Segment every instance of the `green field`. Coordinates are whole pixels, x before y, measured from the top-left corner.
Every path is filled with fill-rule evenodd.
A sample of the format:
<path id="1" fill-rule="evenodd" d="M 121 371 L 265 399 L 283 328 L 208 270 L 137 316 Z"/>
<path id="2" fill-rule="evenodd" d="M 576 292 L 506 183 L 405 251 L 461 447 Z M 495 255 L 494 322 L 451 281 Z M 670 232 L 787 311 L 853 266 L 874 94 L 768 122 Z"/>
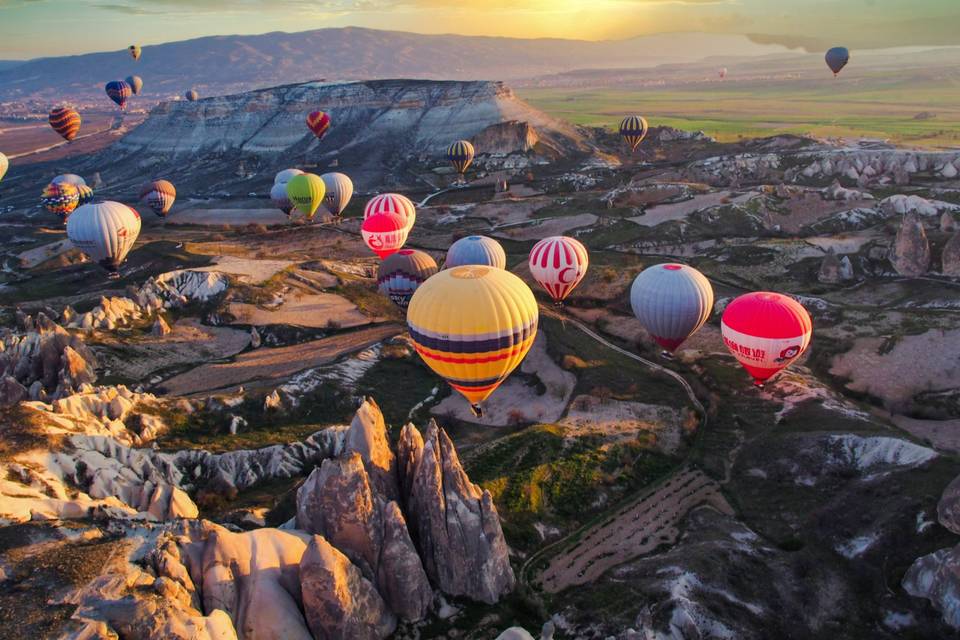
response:
<path id="1" fill-rule="evenodd" d="M 819 137 L 865 137 L 887 139 L 901 145 L 937 148 L 960 146 L 960 86 L 954 78 L 934 79 L 927 77 L 917 79 L 891 78 L 879 75 L 853 81 L 828 79 L 822 82 L 753 82 L 698 83 L 665 89 L 567 88 L 524 88 L 517 91 L 518 95 L 536 107 L 552 115 L 580 125 L 614 128 L 625 113 L 643 114 L 652 126 L 665 125 L 687 130 L 701 130 L 721 141 L 726 141 L 784 133 L 813 135 Z M 934 117 L 918 118 L 918 114 L 929 114 Z"/>

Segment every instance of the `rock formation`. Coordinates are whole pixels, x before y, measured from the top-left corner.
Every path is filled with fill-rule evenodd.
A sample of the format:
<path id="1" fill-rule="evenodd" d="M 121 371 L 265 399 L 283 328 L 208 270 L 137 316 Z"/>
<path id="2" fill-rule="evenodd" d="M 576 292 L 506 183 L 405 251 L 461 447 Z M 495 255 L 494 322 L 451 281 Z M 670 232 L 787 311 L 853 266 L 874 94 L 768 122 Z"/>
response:
<path id="1" fill-rule="evenodd" d="M 831 247 L 827 252 L 822 261 L 818 274 L 818 280 L 823 283 L 827 283 L 834 284 L 840 282 L 840 261 Z"/>
<path id="2" fill-rule="evenodd" d="M 904 217 L 891 249 L 889 258 L 893 267 L 900 275 L 908 277 L 916 277 L 924 274 L 929 270 L 931 256 L 929 243 L 923 225 L 915 215 L 909 214 Z"/>
<path id="3" fill-rule="evenodd" d="M 158 316 L 153 325 L 151 330 L 151 334 L 156 337 L 162 337 L 168 335 L 171 331 L 169 326 L 162 316 Z"/>
<path id="4" fill-rule="evenodd" d="M 944 247 L 941 257 L 941 271 L 944 275 L 955 278 L 960 277 L 960 233 L 954 233 L 950 238 Z"/>
<path id="5" fill-rule="evenodd" d="M 514 577 L 496 509 L 489 493 L 470 482 L 461 465 L 455 449 L 447 434 L 431 420 L 424 438 L 414 426 L 409 424 L 403 428 L 397 447 L 402 496 L 428 576 L 445 593 L 492 604 L 514 588 Z"/>
<path id="6" fill-rule="evenodd" d="M 956 220 L 950 211 L 944 211 L 940 219 L 940 231 L 947 233 L 952 233 L 958 230 Z"/>

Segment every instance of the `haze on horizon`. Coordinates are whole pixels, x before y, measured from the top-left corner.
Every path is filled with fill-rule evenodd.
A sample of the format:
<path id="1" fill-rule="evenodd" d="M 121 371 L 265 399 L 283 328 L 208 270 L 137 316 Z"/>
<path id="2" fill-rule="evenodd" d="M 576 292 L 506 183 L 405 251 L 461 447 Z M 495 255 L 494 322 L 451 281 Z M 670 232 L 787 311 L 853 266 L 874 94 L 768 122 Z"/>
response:
<path id="1" fill-rule="evenodd" d="M 245 34 L 353 26 L 431 34 L 454 34 L 537 38 L 548 37 L 595 40 L 616 39 L 659 33 L 687 31 L 749 35 L 759 41 L 813 49 L 839 43 L 858 48 L 947 45 L 960 45 L 960 4 L 953 0 L 851 0 L 842 3 L 830 0 L 590 0 L 415 0 L 69 0 L 0 0 L 1 59 L 23 59 L 120 49 L 134 42 L 147 45 L 212 35 Z"/>

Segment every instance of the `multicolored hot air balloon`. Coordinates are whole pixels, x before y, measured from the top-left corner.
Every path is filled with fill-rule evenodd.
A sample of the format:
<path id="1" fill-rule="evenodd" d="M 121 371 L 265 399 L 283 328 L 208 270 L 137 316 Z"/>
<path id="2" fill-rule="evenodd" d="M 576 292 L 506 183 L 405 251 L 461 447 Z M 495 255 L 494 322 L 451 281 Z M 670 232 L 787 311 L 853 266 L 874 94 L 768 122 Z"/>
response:
<path id="1" fill-rule="evenodd" d="M 132 207 L 116 202 L 106 201 L 94 204 L 88 204 L 78 208 L 67 220 L 67 236 L 76 247 L 107 270 L 110 278 L 119 278 L 119 268 L 138 237 L 141 226 L 140 216 Z"/>
<path id="2" fill-rule="evenodd" d="M 422 251 L 416 250 L 403 249 L 389 256 L 380 263 L 377 278 L 378 291 L 389 298 L 400 308 L 406 309 L 414 293 L 428 278 L 437 273 L 438 269 L 436 262 L 430 255 Z"/>
<path id="3" fill-rule="evenodd" d="M 128 52 L 135 61 L 140 59 L 142 52 L 140 45 L 130 45 L 128 48 Z"/>
<path id="4" fill-rule="evenodd" d="M 825 57 L 826 64 L 829 67 L 836 77 L 842 69 L 846 66 L 849 61 L 850 55 L 848 49 L 844 47 L 833 47 L 826 52 Z"/>
<path id="5" fill-rule="evenodd" d="M 416 210 L 415 206 L 411 200 L 403 195 L 392 193 L 385 193 L 377 196 L 371 199 L 367 204 L 364 210 L 364 218 L 365 220 L 373 216 L 388 213 L 395 213 L 401 216 L 405 221 L 408 233 L 412 228 L 416 219 Z"/>
<path id="6" fill-rule="evenodd" d="M 162 218 L 166 217 L 175 202 L 176 196 L 176 190 L 173 184 L 169 181 L 160 179 L 153 181 L 141 189 L 141 198 L 151 209 L 158 216 Z"/>
<path id="7" fill-rule="evenodd" d="M 132 88 L 124 81 L 111 81 L 105 85 L 105 91 L 109 98 L 118 105 L 121 110 L 125 109 L 126 104 L 132 93 Z"/>
<path id="8" fill-rule="evenodd" d="M 73 108 L 66 106 L 52 108 L 48 118 L 50 124 L 53 129 L 67 141 L 71 141 L 76 138 L 81 126 L 81 118 L 78 112 Z"/>
<path id="9" fill-rule="evenodd" d="M 629 145 L 631 149 L 631 153 L 634 153 L 647 134 L 648 130 L 648 122 L 641 116 L 634 115 L 623 118 L 619 127 L 619 133 Z"/>
<path id="10" fill-rule="evenodd" d="M 550 295 L 557 304 L 561 303 L 585 276 L 589 262 L 587 248 L 576 239 L 563 236 L 555 236 L 543 239 L 533 246 L 529 258 L 529 268 L 533 277 Z"/>
<path id="11" fill-rule="evenodd" d="M 325 193 L 324 181 L 317 175 L 310 173 L 305 173 L 291 178 L 286 185 L 287 196 L 294 206 L 303 213 L 308 220 L 312 220 L 324 197 Z"/>
<path id="12" fill-rule="evenodd" d="M 325 136 L 329 129 L 331 122 L 330 116 L 322 111 L 314 111 L 309 114 L 306 119 L 306 123 L 309 129 L 313 132 L 316 137 L 320 140 Z"/>
<path id="13" fill-rule="evenodd" d="M 404 219 L 396 213 L 386 213 L 372 216 L 364 220 L 361 226 L 361 234 L 364 241 L 371 250 L 379 256 L 381 260 L 401 249 L 407 240 L 408 232 Z"/>
<path id="14" fill-rule="evenodd" d="M 62 220 L 66 220 L 69 215 L 77 208 L 80 196 L 78 187 L 69 183 L 51 183 L 44 188 L 41 197 L 41 202 L 46 210 L 59 216 Z"/>
<path id="15" fill-rule="evenodd" d="M 485 236 L 471 235 L 457 240 L 449 247 L 444 264 L 445 269 L 466 265 L 478 265 L 489 266 L 502 269 L 506 269 L 506 254 L 500 243 L 493 239 Z"/>
<path id="16" fill-rule="evenodd" d="M 328 212 L 332 215 L 339 218 L 348 205 L 353 195 L 353 184 L 351 179 L 347 175 L 337 172 L 332 172 L 321 175 L 326 190 L 323 203 Z"/>
<path id="17" fill-rule="evenodd" d="M 138 96 L 141 92 L 143 87 L 143 82 L 140 77 L 135 75 L 131 75 L 126 78 L 125 81 L 131 88 L 133 94 Z"/>
<path id="18" fill-rule="evenodd" d="M 475 151 L 473 146 L 468 140 L 459 140 L 450 145 L 447 150 L 446 156 L 460 176 L 462 178 L 475 157 Z"/>
<path id="19" fill-rule="evenodd" d="M 199 93 L 195 90 L 191 89 L 185 93 L 185 97 L 188 101 L 193 102 L 199 100 Z"/>
<path id="20" fill-rule="evenodd" d="M 290 179 L 298 175 L 303 175 L 304 171 L 294 168 L 283 170 L 276 174 L 274 184 L 281 184 L 286 185 Z"/>
<path id="21" fill-rule="evenodd" d="M 812 335 L 812 321 L 807 311 L 799 302 L 783 294 L 768 292 L 755 292 L 740 296 L 728 304 L 722 316 L 721 329 L 723 340 L 728 349 L 754 379 L 754 384 L 760 386 L 775 373 L 788 366 L 805 352 L 810 343 Z"/>
<path id="22" fill-rule="evenodd" d="M 94 193 L 93 189 L 85 184 L 81 185 L 76 185 L 78 191 L 79 197 L 77 205 L 78 207 L 92 202 L 94 198 Z"/>
<path id="23" fill-rule="evenodd" d="M 271 200 L 275 207 L 281 210 L 285 215 L 289 216 L 294 207 L 287 194 L 287 184 L 283 183 L 277 183 L 273 185 L 270 194 Z"/>
<path id="24" fill-rule="evenodd" d="M 52 183 L 55 184 L 61 184 L 65 183 L 74 185 L 75 186 L 86 186 L 87 184 L 84 178 L 76 174 L 60 174 L 53 178 Z"/>
<path id="25" fill-rule="evenodd" d="M 712 288 L 706 277 L 697 270 L 686 265 L 668 263 L 655 265 L 646 269 L 637 276 L 632 285 L 630 293 L 631 306 L 635 315 L 654 340 L 669 353 L 675 351 L 683 341 L 702 327 L 709 317 L 713 307 L 714 297 Z"/>
<path id="26" fill-rule="evenodd" d="M 9 161 L 6 155 L 0 152 L 0 180 L 2 180 L 8 170 L 9 166 Z"/>
<path id="27" fill-rule="evenodd" d="M 529 288 L 521 279 L 506 270 L 483 266 L 461 266 L 437 273 L 419 287 L 410 302 L 407 313 L 407 321 L 416 350 L 426 364 L 469 401 L 476 415 L 483 415 L 479 404 L 489 397 L 521 362 L 534 342 L 538 324 L 538 308 L 536 300 Z"/>

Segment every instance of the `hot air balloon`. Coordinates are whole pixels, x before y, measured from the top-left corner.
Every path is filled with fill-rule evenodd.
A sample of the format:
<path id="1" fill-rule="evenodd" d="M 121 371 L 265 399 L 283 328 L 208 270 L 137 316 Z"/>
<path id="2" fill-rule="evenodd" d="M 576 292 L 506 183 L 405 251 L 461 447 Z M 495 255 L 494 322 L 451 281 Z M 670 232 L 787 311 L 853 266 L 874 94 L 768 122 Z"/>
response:
<path id="1" fill-rule="evenodd" d="M 619 128 L 619 132 L 631 148 L 631 153 L 635 152 L 637 148 L 646 136 L 648 129 L 648 122 L 641 116 L 634 115 L 623 118 Z"/>
<path id="2" fill-rule="evenodd" d="M 304 214 L 308 220 L 312 220 L 325 195 L 325 187 L 324 182 L 318 175 L 307 173 L 292 177 L 286 185 L 287 195 L 294 206 Z"/>
<path id="3" fill-rule="evenodd" d="M 408 232 L 404 220 L 400 215 L 393 213 L 386 213 L 373 216 L 364 220 L 361 226 L 361 234 L 364 241 L 370 249 L 379 256 L 381 260 L 401 249 L 407 240 Z"/>
<path id="4" fill-rule="evenodd" d="M 473 145 L 468 140 L 459 140 L 450 145 L 447 150 L 446 156 L 462 179 L 467 169 L 473 161 L 475 154 Z"/>
<path id="5" fill-rule="evenodd" d="M 41 195 L 41 203 L 48 211 L 57 215 L 64 220 L 77 208 L 80 196 L 78 187 L 69 183 L 50 183 L 43 191 Z"/>
<path id="6" fill-rule="evenodd" d="M 502 269 L 506 269 L 506 254 L 500 243 L 493 239 L 485 236 L 473 235 L 459 239 L 448 248 L 444 265 L 445 269 L 466 265 L 478 265 L 489 266 Z"/>
<path id="7" fill-rule="evenodd" d="M 849 61 L 850 55 L 848 49 L 844 47 L 833 47 L 826 52 L 825 59 L 826 63 L 835 76 L 846 66 Z"/>
<path id="8" fill-rule="evenodd" d="M 137 45 L 130 45 L 128 48 L 128 52 L 135 61 L 140 59 L 142 52 L 141 47 Z"/>
<path id="9" fill-rule="evenodd" d="M 132 207 L 116 202 L 106 201 L 94 204 L 88 204 L 78 208 L 67 220 L 67 235 L 71 242 L 91 259 L 105 268 L 109 273 L 110 278 L 119 278 L 119 267 L 137 239 L 141 226 L 140 216 Z"/>
<path id="10" fill-rule="evenodd" d="M 561 303 L 585 276 L 589 262 L 587 249 L 578 240 L 563 236 L 555 236 L 543 239 L 533 246 L 529 258 L 529 266 L 532 276 L 547 291 L 557 304 Z"/>
<path id="11" fill-rule="evenodd" d="M 298 175 L 303 175 L 304 171 L 294 168 L 283 170 L 276 174 L 274 184 L 281 184 L 286 185 L 290 179 Z"/>
<path id="12" fill-rule="evenodd" d="M 428 254 L 418 250 L 403 249 L 389 256 L 381 262 L 379 266 L 377 280 L 378 290 L 401 308 L 406 309 L 417 288 L 438 271 L 437 262 Z"/>
<path id="13" fill-rule="evenodd" d="M 0 180 L 2 180 L 8 170 L 9 166 L 9 161 L 6 155 L 0 152 Z"/>
<path id="14" fill-rule="evenodd" d="M 308 127 L 320 141 L 325 136 L 329 129 L 331 121 L 329 115 L 321 111 L 314 111 L 307 116 L 306 121 Z"/>
<path id="15" fill-rule="evenodd" d="M 73 108 L 66 106 L 61 106 L 53 108 L 49 115 L 49 122 L 52 128 L 67 141 L 72 141 L 77 135 L 80 129 L 81 123 L 81 118 L 78 112 Z"/>
<path id="16" fill-rule="evenodd" d="M 364 210 L 364 220 L 372 216 L 387 213 L 395 213 L 400 215 L 406 222 L 406 228 L 408 232 L 412 229 L 416 218 L 416 209 L 412 201 L 408 198 L 402 195 L 393 193 L 385 193 L 377 196 L 371 199 L 367 204 Z"/>
<path id="17" fill-rule="evenodd" d="M 125 108 L 127 101 L 132 94 L 132 89 L 129 84 L 123 81 L 111 81 L 105 85 L 105 91 L 108 96 L 113 101 L 119 106 L 121 110 Z"/>
<path id="18" fill-rule="evenodd" d="M 62 184 L 64 183 L 76 186 L 86 186 L 87 184 L 84 178 L 76 174 L 60 174 L 53 178 L 52 183 L 55 184 Z"/>
<path id="19" fill-rule="evenodd" d="M 88 186 L 84 184 L 82 185 L 76 185 L 78 192 L 79 196 L 77 205 L 78 207 L 89 203 L 93 201 L 94 197 L 94 193 L 93 189 Z"/>
<path id="20" fill-rule="evenodd" d="M 521 279 L 506 270 L 483 266 L 461 266 L 435 274 L 419 287 L 410 302 L 407 313 L 407 321 L 415 348 L 425 363 L 470 402 L 476 415 L 482 415 L 479 403 L 485 400 L 510 374 L 521 362 L 529 350 L 536 336 L 538 321 L 537 302 L 529 288 Z"/>
<path id="21" fill-rule="evenodd" d="M 756 385 L 761 387 L 766 380 L 801 356 L 808 347 L 812 336 L 812 321 L 804 307 L 794 299 L 778 293 L 766 292 L 755 292 L 740 296 L 727 305 L 722 317 L 721 330 L 724 342 L 732 354 L 753 377 Z"/>
<path id="22" fill-rule="evenodd" d="M 185 97 L 188 101 L 193 102 L 197 101 L 199 98 L 199 93 L 195 90 L 190 90 L 185 93 Z"/>
<path id="23" fill-rule="evenodd" d="M 275 207 L 281 210 L 285 215 L 289 216 L 294 207 L 294 206 L 287 195 L 287 185 L 283 183 L 277 183 L 273 185 L 270 194 L 271 200 Z"/>
<path id="24" fill-rule="evenodd" d="M 727 73 L 727 69 L 726 67 L 718 69 L 718 74 L 720 78 L 720 79 L 724 79 L 726 77 Z"/>
<path id="25" fill-rule="evenodd" d="M 157 216 L 164 218 L 173 206 L 176 198 L 176 190 L 173 184 L 166 180 L 156 180 L 151 182 L 146 189 L 146 193 L 140 196 Z M 145 190 L 141 188 L 141 193 Z"/>
<path id="26" fill-rule="evenodd" d="M 131 75 L 126 78 L 125 81 L 131 88 L 133 94 L 138 95 L 142 92 L 143 82 L 140 77 L 135 75 Z"/>
<path id="27" fill-rule="evenodd" d="M 635 315 L 654 340 L 668 352 L 676 350 L 684 340 L 701 328 L 711 314 L 714 299 L 712 287 L 706 277 L 694 268 L 679 264 L 659 264 L 646 269 L 635 278 L 630 293 L 631 306 Z"/>
<path id="28" fill-rule="evenodd" d="M 321 178 L 324 183 L 326 191 L 323 203 L 328 212 L 335 217 L 340 217 L 342 213 L 346 208 L 350 201 L 353 193 L 353 184 L 351 179 L 347 175 L 337 172 L 322 174 Z"/>

